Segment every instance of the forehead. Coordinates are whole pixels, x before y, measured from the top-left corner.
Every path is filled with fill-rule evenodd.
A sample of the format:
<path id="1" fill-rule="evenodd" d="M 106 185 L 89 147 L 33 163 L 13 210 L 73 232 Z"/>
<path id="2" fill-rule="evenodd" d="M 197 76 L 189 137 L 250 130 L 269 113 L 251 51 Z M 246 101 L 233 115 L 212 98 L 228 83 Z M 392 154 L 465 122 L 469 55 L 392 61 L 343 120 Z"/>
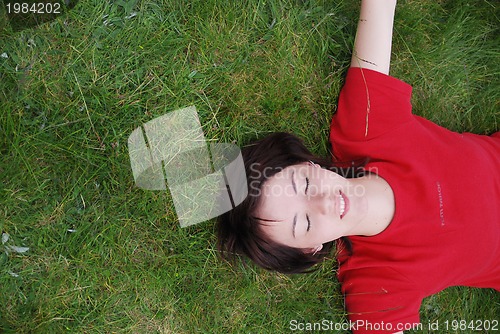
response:
<path id="1" fill-rule="evenodd" d="M 260 203 L 259 205 L 270 199 L 269 197 L 273 198 L 278 197 L 288 197 L 295 194 L 297 178 L 298 177 L 303 174 L 307 167 L 303 165 L 294 165 L 283 169 L 270 177 L 266 178 L 261 188 L 260 195 Z"/>
<path id="2" fill-rule="evenodd" d="M 299 175 L 307 171 L 310 166 L 304 163 L 302 164 L 293 165 L 282 169 L 277 173 L 267 178 L 264 172 L 265 182 L 263 186 L 263 187 L 268 186 L 270 185 L 268 184 L 275 184 L 277 183 L 286 181 L 291 182 L 291 179 L 294 174 L 299 174 Z"/>
<path id="3" fill-rule="evenodd" d="M 265 181 L 261 188 L 259 202 L 257 208 L 256 213 L 259 218 L 276 222 L 282 222 L 287 221 L 291 223 L 295 214 L 295 213 L 290 204 L 295 201 L 297 196 L 297 178 L 307 167 L 303 165 L 293 165 L 282 170 Z"/>

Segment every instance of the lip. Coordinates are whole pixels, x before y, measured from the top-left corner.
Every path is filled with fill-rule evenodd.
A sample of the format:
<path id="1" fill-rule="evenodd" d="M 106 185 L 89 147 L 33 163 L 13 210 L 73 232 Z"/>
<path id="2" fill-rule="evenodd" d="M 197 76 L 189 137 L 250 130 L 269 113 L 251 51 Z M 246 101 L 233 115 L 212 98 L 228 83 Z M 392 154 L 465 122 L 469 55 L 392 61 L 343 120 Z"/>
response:
<path id="1" fill-rule="evenodd" d="M 340 219 L 343 219 L 349 211 L 350 207 L 350 202 L 348 198 L 343 192 L 339 190 L 339 193 L 342 198 L 343 198 L 345 205 L 344 213 L 341 215 L 340 215 Z M 340 214 L 340 201 L 340 199 L 338 202 L 338 208 Z"/>

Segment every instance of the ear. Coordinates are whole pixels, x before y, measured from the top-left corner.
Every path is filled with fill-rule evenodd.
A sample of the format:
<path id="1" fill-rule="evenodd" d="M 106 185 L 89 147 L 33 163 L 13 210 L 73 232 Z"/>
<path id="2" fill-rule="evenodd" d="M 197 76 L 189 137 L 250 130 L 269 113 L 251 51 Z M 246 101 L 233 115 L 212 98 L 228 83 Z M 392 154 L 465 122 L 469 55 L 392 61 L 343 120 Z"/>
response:
<path id="1" fill-rule="evenodd" d="M 321 167 L 319 165 L 315 163 L 310 160 L 309 159 L 308 164 L 314 167 Z"/>
<path id="2" fill-rule="evenodd" d="M 322 244 L 314 248 L 308 248 L 307 251 L 308 253 L 312 253 L 312 255 L 315 255 L 322 250 L 323 246 Z"/>

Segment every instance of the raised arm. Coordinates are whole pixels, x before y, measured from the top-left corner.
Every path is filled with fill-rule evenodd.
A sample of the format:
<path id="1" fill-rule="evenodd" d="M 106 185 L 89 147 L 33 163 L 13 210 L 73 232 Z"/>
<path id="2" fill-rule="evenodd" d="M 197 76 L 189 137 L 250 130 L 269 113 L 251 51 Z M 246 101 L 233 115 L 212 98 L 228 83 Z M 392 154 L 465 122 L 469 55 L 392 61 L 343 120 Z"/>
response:
<path id="1" fill-rule="evenodd" d="M 351 63 L 351 67 L 360 67 L 374 70 L 385 74 L 389 74 L 392 41 L 393 23 L 396 4 L 397 0 L 362 0 L 361 9 L 357 30 Z"/>

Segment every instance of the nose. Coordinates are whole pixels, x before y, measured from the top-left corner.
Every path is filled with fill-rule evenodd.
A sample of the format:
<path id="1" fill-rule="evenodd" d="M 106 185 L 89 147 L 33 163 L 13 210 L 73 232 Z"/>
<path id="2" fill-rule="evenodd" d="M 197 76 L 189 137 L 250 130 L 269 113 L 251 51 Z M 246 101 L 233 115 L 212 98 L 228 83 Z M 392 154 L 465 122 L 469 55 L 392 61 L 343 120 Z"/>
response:
<path id="1" fill-rule="evenodd" d="M 334 201 L 332 195 L 327 193 L 318 193 L 318 194 L 311 196 L 309 200 L 310 200 L 314 210 L 316 212 L 323 215 L 328 215 L 333 211 L 334 205 Z"/>

